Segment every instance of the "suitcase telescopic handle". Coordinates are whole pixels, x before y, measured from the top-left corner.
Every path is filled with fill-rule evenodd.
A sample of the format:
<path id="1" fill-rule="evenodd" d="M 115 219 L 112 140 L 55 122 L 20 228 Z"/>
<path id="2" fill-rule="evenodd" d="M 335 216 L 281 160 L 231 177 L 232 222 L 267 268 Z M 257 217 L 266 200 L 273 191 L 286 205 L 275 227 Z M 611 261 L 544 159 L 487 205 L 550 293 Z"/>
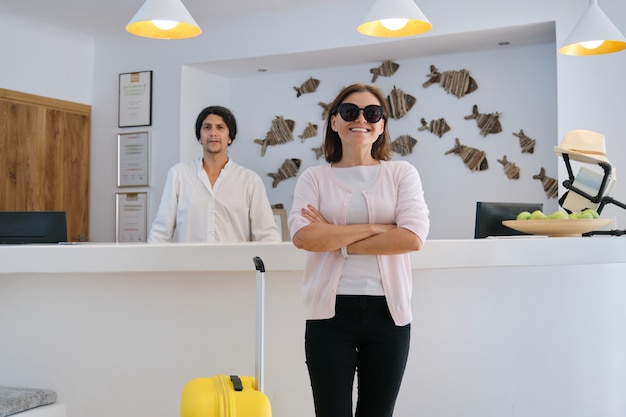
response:
<path id="1" fill-rule="evenodd" d="M 256 342 L 255 377 L 257 385 L 257 388 L 260 392 L 264 392 L 264 374 L 265 370 L 264 357 L 265 353 L 264 348 L 264 333 L 265 311 L 264 307 L 265 295 L 265 279 L 264 281 L 265 269 L 264 264 L 261 258 L 256 255 L 253 259 L 256 270 L 256 310 Z"/>
<path id="2" fill-rule="evenodd" d="M 261 258 L 257 256 L 253 258 L 253 261 L 255 265 L 256 270 L 260 272 L 265 272 L 265 269 L 264 264 Z"/>

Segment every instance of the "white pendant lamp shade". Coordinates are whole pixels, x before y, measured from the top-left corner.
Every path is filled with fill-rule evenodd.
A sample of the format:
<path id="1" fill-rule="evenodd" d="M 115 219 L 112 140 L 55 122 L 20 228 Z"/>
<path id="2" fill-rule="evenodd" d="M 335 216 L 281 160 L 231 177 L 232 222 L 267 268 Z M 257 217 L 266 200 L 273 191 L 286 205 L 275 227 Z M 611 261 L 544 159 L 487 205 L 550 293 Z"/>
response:
<path id="1" fill-rule="evenodd" d="M 135 35 L 149 38 L 164 39 L 181 39 L 194 37 L 199 35 L 202 31 L 191 15 L 180 0 L 146 0 L 142 6 L 126 27 L 127 32 Z"/>
<path id="2" fill-rule="evenodd" d="M 560 54 L 575 56 L 583 56 L 607 54 L 620 51 L 626 49 L 626 39 L 624 36 L 598 6 L 596 0 L 591 0 L 589 7 L 584 14 L 559 50 Z"/>
<path id="3" fill-rule="evenodd" d="M 418 35 L 427 32 L 432 29 L 432 25 L 425 16 L 413 0 L 376 0 L 374 5 L 365 18 L 363 22 L 357 28 L 358 32 L 365 35 L 377 37 L 402 37 Z"/>

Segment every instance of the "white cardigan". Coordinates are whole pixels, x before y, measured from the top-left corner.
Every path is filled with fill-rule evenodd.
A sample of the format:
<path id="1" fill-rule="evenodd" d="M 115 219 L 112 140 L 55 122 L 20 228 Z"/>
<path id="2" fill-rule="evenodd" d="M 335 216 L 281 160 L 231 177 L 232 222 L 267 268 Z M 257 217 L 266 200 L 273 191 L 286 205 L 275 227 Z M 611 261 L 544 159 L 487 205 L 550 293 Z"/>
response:
<path id="1" fill-rule="evenodd" d="M 382 161 L 379 175 L 372 186 L 363 192 L 367 205 L 370 222 L 381 224 L 394 224 L 412 231 L 425 243 L 430 225 L 429 212 L 426 204 L 419 174 L 414 166 L 405 161 Z M 346 224 L 346 214 L 352 190 L 344 184 L 336 179 L 329 164 L 307 168 L 300 176 L 295 187 L 293 204 L 288 220 L 291 236 L 309 223 L 301 214 L 301 210 L 309 204 L 318 209 L 328 222 L 334 224 Z M 306 319 L 326 319 L 334 316 L 336 290 L 345 260 L 341 254 L 336 252 L 308 252 L 304 275 L 303 290 Z M 396 255 L 377 255 L 385 296 L 392 316 L 396 325 L 401 326 L 412 322 L 411 302 L 412 286 L 412 277 L 409 253 Z"/>

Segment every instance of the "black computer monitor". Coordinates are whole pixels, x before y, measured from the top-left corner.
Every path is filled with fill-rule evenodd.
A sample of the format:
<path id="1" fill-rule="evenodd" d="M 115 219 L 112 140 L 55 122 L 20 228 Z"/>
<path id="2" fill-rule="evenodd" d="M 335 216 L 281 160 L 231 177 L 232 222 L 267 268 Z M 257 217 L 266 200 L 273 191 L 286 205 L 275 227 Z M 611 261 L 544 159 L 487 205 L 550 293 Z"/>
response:
<path id="1" fill-rule="evenodd" d="M 475 234 L 473 238 L 485 238 L 489 236 L 498 236 L 525 235 L 527 234 L 507 227 L 502 224 L 502 220 L 515 220 L 518 214 L 523 211 L 527 211 L 531 213 L 536 210 L 543 210 L 543 203 L 527 203 L 505 202 L 476 202 Z"/>
<path id="2" fill-rule="evenodd" d="M 0 244 L 19 244 L 42 243 L 57 243 L 67 241 L 66 211 L 0 211 Z"/>

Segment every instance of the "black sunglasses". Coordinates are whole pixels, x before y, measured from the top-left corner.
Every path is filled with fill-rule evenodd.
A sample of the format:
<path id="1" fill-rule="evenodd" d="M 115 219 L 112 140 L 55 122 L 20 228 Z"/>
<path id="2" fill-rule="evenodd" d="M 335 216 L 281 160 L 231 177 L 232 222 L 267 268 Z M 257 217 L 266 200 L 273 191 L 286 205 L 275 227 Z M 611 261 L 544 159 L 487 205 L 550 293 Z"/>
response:
<path id="1" fill-rule="evenodd" d="M 366 121 L 370 123 L 376 123 L 382 119 L 384 114 L 382 106 L 376 105 L 369 105 L 364 108 L 360 108 L 356 105 L 352 103 L 342 103 L 337 107 L 337 111 L 341 117 L 344 121 L 349 122 L 356 120 L 358 118 L 360 111 L 363 111 L 363 115 Z"/>

